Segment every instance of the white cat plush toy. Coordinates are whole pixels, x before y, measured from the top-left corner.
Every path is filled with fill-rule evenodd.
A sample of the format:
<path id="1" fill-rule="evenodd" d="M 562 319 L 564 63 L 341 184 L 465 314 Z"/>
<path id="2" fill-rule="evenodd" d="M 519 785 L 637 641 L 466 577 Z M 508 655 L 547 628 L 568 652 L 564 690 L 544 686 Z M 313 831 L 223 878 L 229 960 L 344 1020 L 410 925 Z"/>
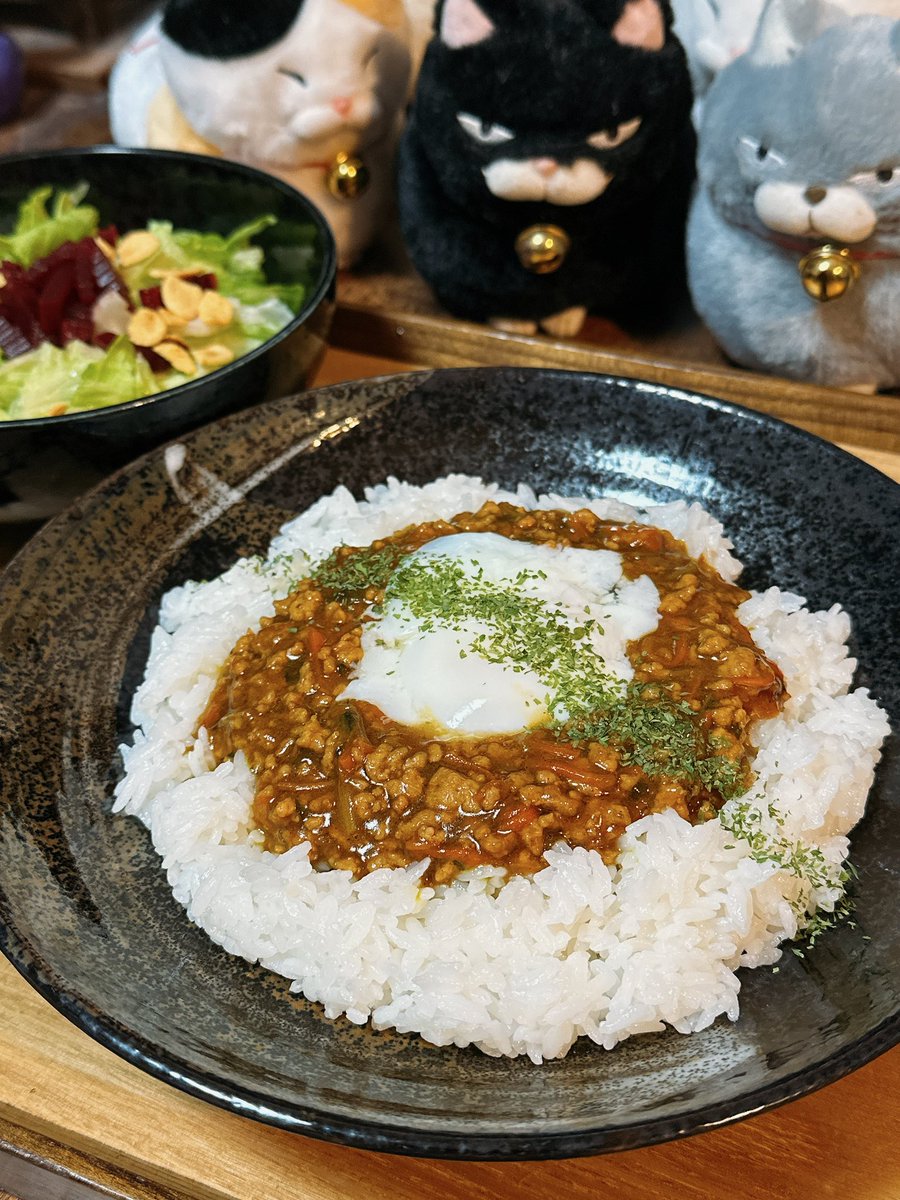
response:
<path id="1" fill-rule="evenodd" d="M 721 72 L 707 95 L 699 137 L 698 186 L 687 227 L 689 280 L 695 307 L 728 354 L 740 364 L 826 385 L 865 390 L 900 386 L 900 20 L 874 16 L 847 17 L 821 0 L 769 0 L 752 49 Z"/>
<path id="2" fill-rule="evenodd" d="M 110 114 L 114 139 L 121 144 L 187 150 L 231 158 L 276 173 L 304 193 L 326 214 L 335 235 L 341 267 L 354 263 L 382 223 L 393 192 L 393 161 L 410 75 L 410 30 L 402 0 L 172 0 L 138 34 L 116 64 L 110 84 Z"/>

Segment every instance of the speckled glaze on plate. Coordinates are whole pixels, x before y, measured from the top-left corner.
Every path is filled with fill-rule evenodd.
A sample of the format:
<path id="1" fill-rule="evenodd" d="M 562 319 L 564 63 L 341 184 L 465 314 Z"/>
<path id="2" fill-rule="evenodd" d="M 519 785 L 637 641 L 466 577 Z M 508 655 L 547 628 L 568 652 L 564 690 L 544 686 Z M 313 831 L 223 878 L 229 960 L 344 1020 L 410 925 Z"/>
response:
<path id="1" fill-rule="evenodd" d="M 493 368 L 444 371 L 347 384 L 266 404 L 185 437 L 184 454 L 156 451 L 112 478 L 45 529 L 11 565 L 0 583 L 0 746 L 0 944 L 21 973 L 69 1019 L 131 1062 L 198 1097 L 288 1129 L 369 1149 L 430 1156 L 519 1159 L 570 1156 L 634 1147 L 710 1128 L 802 1095 L 847 1073 L 900 1040 L 900 923 L 896 918 L 900 830 L 897 739 L 888 745 L 852 855 L 859 870 L 856 926 L 836 929 L 802 960 L 788 953 L 777 974 L 765 969 L 743 974 L 742 1017 L 687 1038 L 671 1033 L 635 1038 L 608 1054 L 583 1039 L 564 1060 L 543 1065 L 486 1057 L 475 1050 L 433 1049 L 419 1039 L 327 1021 L 316 1006 L 288 994 L 286 981 L 225 954 L 192 925 L 172 898 L 142 825 L 110 814 L 110 794 L 120 769 L 114 747 L 128 732 L 128 698 L 141 675 L 160 594 L 176 582 L 218 574 L 240 554 L 261 551 L 282 522 L 340 481 L 356 492 L 393 474 L 421 483 L 448 471 L 472 472 L 503 483 L 636 500 L 698 499 L 727 525 L 752 587 L 774 582 L 805 594 L 816 608 L 840 601 L 854 617 L 853 651 L 861 661 L 859 676 L 896 718 L 900 709 L 900 646 L 885 635 L 897 610 L 899 488 L 858 460 L 793 428 L 725 403 L 632 381 L 560 372 Z"/>

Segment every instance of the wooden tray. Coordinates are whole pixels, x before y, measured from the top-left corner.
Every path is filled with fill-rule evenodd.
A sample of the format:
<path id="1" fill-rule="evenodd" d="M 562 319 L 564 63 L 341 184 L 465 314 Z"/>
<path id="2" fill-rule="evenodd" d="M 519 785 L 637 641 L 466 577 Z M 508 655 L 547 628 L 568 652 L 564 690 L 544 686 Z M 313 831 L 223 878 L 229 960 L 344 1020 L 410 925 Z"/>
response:
<path id="1" fill-rule="evenodd" d="M 331 345 L 363 356 L 377 354 L 400 364 L 438 366 L 495 365 L 540 366 L 623 375 L 721 397 L 790 422 L 828 440 L 874 450 L 900 453 L 900 396 L 885 394 L 866 396 L 741 370 L 728 366 L 705 330 L 695 321 L 669 337 L 639 340 L 629 337 L 607 322 L 591 321 L 580 339 L 563 342 L 547 338 L 512 335 L 450 317 L 435 310 L 425 294 L 414 295 L 423 284 L 411 289 L 408 277 L 379 276 L 372 278 L 344 275 L 339 280 L 337 312 L 331 336 Z"/>

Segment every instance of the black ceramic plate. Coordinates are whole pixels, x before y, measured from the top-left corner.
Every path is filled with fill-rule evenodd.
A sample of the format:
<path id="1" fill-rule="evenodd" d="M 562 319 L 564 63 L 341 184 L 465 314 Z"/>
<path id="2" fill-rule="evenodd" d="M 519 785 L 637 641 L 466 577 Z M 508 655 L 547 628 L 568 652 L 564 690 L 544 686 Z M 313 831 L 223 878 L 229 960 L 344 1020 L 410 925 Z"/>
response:
<path id="1" fill-rule="evenodd" d="M 897 642 L 887 639 L 899 576 L 897 487 L 859 461 L 795 429 L 727 404 L 631 381 L 550 371 L 481 370 L 441 372 L 348 384 L 269 404 L 191 434 L 176 487 L 159 450 L 117 475 L 45 529 L 8 570 L 2 582 L 2 682 L 0 686 L 0 939 L 7 956 L 53 1005 L 106 1046 L 159 1077 L 215 1104 L 297 1131 L 377 1150 L 450 1157 L 531 1158 L 578 1155 L 631 1147 L 702 1130 L 796 1097 L 843 1075 L 894 1044 L 900 1036 L 900 923 L 897 919 L 900 807 L 896 742 L 889 745 L 852 854 L 859 870 L 856 923 L 831 932 L 804 960 L 787 953 L 780 970 L 744 974 L 740 1023 L 721 1022 L 689 1039 L 673 1033 L 633 1039 L 609 1054 L 584 1041 L 563 1060 L 543 1065 L 488 1058 L 473 1050 L 433 1049 L 414 1037 L 374 1033 L 325 1019 L 315 1006 L 288 996 L 285 982 L 221 951 L 188 921 L 170 895 L 144 829 L 132 819 L 110 817 L 110 794 L 119 770 L 115 746 L 128 731 L 127 698 L 140 677 L 160 594 L 176 582 L 219 573 L 241 553 L 261 551 L 281 522 L 340 481 L 357 491 L 392 473 L 418 483 L 451 470 L 478 473 L 501 482 L 636 500 L 698 499 L 726 523 L 754 587 L 773 582 L 804 593 L 816 608 L 840 601 L 852 613 L 860 678 L 897 718 L 900 677 Z"/>

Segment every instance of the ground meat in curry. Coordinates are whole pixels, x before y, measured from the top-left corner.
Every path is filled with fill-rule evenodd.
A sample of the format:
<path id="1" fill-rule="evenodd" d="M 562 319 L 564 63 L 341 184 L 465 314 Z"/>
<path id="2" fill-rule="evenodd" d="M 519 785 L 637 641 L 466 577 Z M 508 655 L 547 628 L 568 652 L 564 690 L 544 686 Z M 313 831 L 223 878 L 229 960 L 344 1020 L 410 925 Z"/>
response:
<path id="1" fill-rule="evenodd" d="M 361 627 L 384 590 L 374 584 L 343 593 L 317 579 L 306 579 L 276 605 L 275 614 L 240 640 L 225 664 L 201 723 L 208 729 L 217 763 L 243 750 L 256 777 L 254 816 L 268 849 L 279 853 L 307 839 L 316 865 L 349 869 L 356 875 L 430 858 L 426 882 L 445 883 L 461 870 L 486 863 L 529 874 L 544 865 L 543 852 L 558 841 L 594 849 L 611 863 L 624 828 L 643 815 L 671 808 L 693 823 L 714 816 L 724 796 L 695 772 L 674 769 L 664 758 L 648 765 L 627 733 L 605 745 L 564 727 L 451 739 L 400 725 L 366 702 L 342 701 L 341 695 L 361 656 Z M 776 715 L 786 698 L 782 675 L 757 647 L 735 612 L 748 593 L 724 581 L 704 560 L 691 559 L 682 543 L 662 529 L 603 521 L 590 511 L 533 511 L 491 501 L 475 513 L 409 527 L 366 549 L 398 557 L 438 537 L 459 532 L 489 532 L 528 542 L 619 552 L 628 578 L 649 575 L 660 593 L 658 628 L 627 646 L 643 707 L 689 714 L 712 759 L 730 768 L 738 791 L 749 783 L 750 733 L 754 719 Z M 360 551 L 344 547 L 334 558 L 345 565 Z"/>

